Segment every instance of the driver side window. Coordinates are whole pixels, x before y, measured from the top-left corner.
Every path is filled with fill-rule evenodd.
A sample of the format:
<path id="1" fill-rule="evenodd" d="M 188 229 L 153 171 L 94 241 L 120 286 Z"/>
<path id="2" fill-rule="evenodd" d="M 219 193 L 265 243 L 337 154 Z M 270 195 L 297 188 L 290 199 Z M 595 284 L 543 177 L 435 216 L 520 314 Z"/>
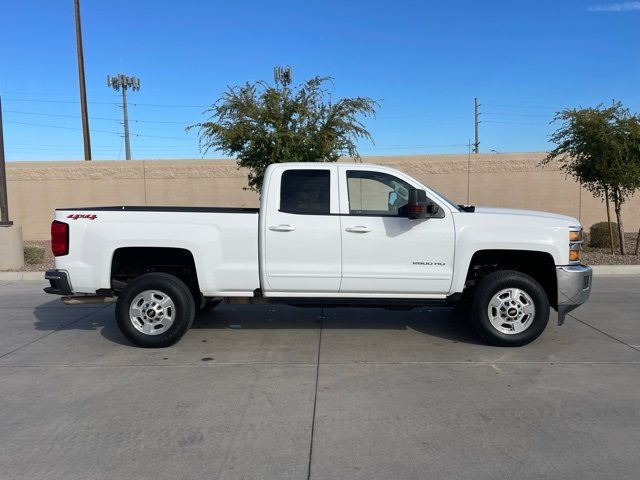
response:
<path id="1" fill-rule="evenodd" d="M 404 216 L 409 195 L 410 184 L 392 175 L 380 172 L 357 170 L 346 171 L 350 214 L 355 215 L 390 216 Z"/>

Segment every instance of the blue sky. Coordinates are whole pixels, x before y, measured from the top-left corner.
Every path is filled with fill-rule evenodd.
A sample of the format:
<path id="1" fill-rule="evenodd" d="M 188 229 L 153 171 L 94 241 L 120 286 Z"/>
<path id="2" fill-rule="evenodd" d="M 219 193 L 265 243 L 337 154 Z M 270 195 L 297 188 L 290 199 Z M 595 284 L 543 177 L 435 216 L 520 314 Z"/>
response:
<path id="1" fill-rule="evenodd" d="M 296 81 L 316 75 L 335 77 L 335 96 L 370 96 L 382 103 L 376 119 L 367 122 L 376 144 L 360 143 L 362 155 L 441 153 L 466 152 L 468 139 L 473 138 L 473 97 L 481 102 L 480 152 L 538 151 L 548 148 L 549 122 L 555 110 L 572 106 L 590 106 L 616 98 L 635 111 L 640 111 L 640 2 L 611 2 L 595 0 L 539 1 L 402 1 L 390 2 L 360 1 L 147 1 L 112 2 L 81 0 L 86 77 L 94 159 L 124 159 L 118 94 L 106 86 L 106 75 L 121 72 L 141 78 L 141 90 L 129 94 L 133 158 L 201 158 L 195 132 L 185 133 L 184 126 L 204 119 L 202 112 L 230 85 L 258 79 L 271 80 L 273 65 L 292 65 Z M 83 157 L 72 0 L 22 0 L 3 3 L 0 36 L 0 90 L 3 100 L 6 151 L 8 160 L 75 160 Z M 221 156 L 213 151 L 206 158 Z"/>

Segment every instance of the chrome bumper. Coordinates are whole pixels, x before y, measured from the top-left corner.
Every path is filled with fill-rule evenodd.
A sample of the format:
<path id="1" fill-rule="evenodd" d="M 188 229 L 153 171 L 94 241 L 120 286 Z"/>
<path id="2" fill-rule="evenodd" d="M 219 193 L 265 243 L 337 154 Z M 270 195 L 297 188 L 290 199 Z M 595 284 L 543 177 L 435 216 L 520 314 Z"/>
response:
<path id="1" fill-rule="evenodd" d="M 583 265 L 556 266 L 557 284 L 558 310 L 558 324 L 563 325 L 566 314 L 568 313 L 587 301 L 590 295 L 592 282 L 592 267 Z"/>

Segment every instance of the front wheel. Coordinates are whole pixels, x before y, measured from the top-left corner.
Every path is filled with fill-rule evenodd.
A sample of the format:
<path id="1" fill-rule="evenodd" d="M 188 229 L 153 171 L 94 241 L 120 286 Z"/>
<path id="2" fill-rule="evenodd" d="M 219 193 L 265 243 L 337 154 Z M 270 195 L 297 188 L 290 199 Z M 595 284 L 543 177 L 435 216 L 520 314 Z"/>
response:
<path id="1" fill-rule="evenodd" d="M 474 296 L 472 307 L 472 320 L 475 329 L 482 338 L 489 343 L 499 346 L 523 346 L 533 341 L 541 335 L 547 325 L 549 317 L 549 302 L 545 291 L 535 279 L 516 271 L 498 271 L 490 274 L 481 279 Z"/>
<path id="2" fill-rule="evenodd" d="M 137 346 L 151 348 L 165 347 L 175 344 L 189 329 L 193 321 L 195 313 L 195 306 L 192 294 L 189 289 L 181 280 L 174 276 L 162 273 L 153 273 L 140 276 L 131 281 L 118 297 L 116 308 L 116 320 L 122 334 L 131 342 Z"/>

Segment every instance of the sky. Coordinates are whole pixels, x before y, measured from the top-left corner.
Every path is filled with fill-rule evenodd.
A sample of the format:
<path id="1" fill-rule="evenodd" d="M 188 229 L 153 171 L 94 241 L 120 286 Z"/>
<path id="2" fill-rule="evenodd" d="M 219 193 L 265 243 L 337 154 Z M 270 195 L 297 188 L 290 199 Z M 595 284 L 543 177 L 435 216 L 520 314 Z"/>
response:
<path id="1" fill-rule="evenodd" d="M 618 99 L 633 111 L 640 111 L 640 2 L 611 2 L 597 0 L 479 1 L 259 1 L 132 0 L 128 2 L 81 0 L 86 79 L 93 159 L 124 159 L 121 96 L 106 85 L 106 75 L 122 73 L 140 78 L 141 90 L 128 93 L 132 157 L 136 159 L 189 158 L 221 158 L 220 152 L 201 153 L 196 131 L 185 132 L 186 126 L 206 119 L 205 109 L 219 98 L 228 86 L 256 80 L 272 81 L 274 65 L 291 65 L 295 83 L 317 75 L 334 77 L 334 97 L 367 96 L 379 101 L 377 116 L 365 122 L 375 142 L 358 142 L 361 155 L 407 155 L 433 153 L 466 153 L 473 138 L 473 97 L 480 102 L 480 152 L 546 151 L 554 112 L 567 107 L 592 106 Z M 83 160 L 73 0 L 2 0 L 0 23 L 0 79 L 6 160 Z"/>

